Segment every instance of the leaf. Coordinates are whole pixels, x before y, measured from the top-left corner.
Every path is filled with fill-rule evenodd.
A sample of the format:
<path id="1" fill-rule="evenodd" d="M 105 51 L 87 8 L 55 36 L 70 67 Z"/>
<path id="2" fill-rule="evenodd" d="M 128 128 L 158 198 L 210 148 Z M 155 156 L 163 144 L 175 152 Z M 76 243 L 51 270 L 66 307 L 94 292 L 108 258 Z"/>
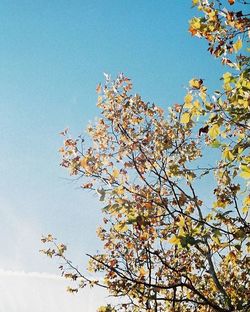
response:
<path id="1" fill-rule="evenodd" d="M 124 189 L 122 185 L 118 186 L 115 190 L 116 194 L 119 195 L 123 195 L 124 193 Z"/>
<path id="2" fill-rule="evenodd" d="M 230 260 L 230 261 L 234 263 L 237 259 L 237 257 L 234 251 L 230 251 L 228 255 L 228 257 Z"/>
<path id="3" fill-rule="evenodd" d="M 219 141 L 215 140 L 209 145 L 211 148 L 217 148 L 221 146 L 221 143 Z"/>
<path id="4" fill-rule="evenodd" d="M 172 244 L 177 245 L 180 243 L 180 239 L 178 237 L 174 236 L 167 241 Z"/>
<path id="5" fill-rule="evenodd" d="M 249 210 L 249 206 L 243 206 L 242 208 L 242 212 L 245 214 L 247 214 Z"/>
<path id="6" fill-rule="evenodd" d="M 99 200 L 102 201 L 104 201 L 106 193 L 106 192 L 103 188 L 101 189 L 96 190 L 96 191 L 100 196 Z"/>
<path id="7" fill-rule="evenodd" d="M 193 96 L 189 93 L 185 96 L 184 100 L 185 104 L 187 103 L 191 103 L 191 102 L 193 98 Z"/>
<path id="8" fill-rule="evenodd" d="M 243 201 L 244 205 L 249 205 L 250 207 L 250 195 L 248 195 Z"/>
<path id="9" fill-rule="evenodd" d="M 219 245 L 221 243 L 219 237 L 215 235 L 213 237 L 212 235 L 212 240 L 217 244 Z"/>
<path id="10" fill-rule="evenodd" d="M 233 45 L 234 51 L 237 53 L 242 47 L 242 40 L 239 38 Z"/>
<path id="11" fill-rule="evenodd" d="M 77 293 L 78 291 L 78 289 L 77 288 L 73 288 L 69 286 L 67 288 L 67 292 L 72 293 Z"/>
<path id="12" fill-rule="evenodd" d="M 194 17 L 190 22 L 190 27 L 194 29 L 199 30 L 201 26 L 201 18 Z"/>
<path id="13" fill-rule="evenodd" d="M 93 183 L 87 183 L 85 184 L 84 184 L 80 187 L 87 189 L 91 189 L 93 187 Z"/>
<path id="14" fill-rule="evenodd" d="M 230 161 L 233 161 L 234 160 L 234 156 L 231 151 L 227 148 L 223 151 L 223 154 L 222 154 L 224 158 Z"/>
<path id="15" fill-rule="evenodd" d="M 140 277 L 145 277 L 146 273 L 146 269 L 145 271 L 144 267 L 141 267 L 139 271 Z"/>
<path id="16" fill-rule="evenodd" d="M 147 209 L 151 209 L 152 207 L 152 203 L 150 202 L 146 202 L 144 205 L 145 208 Z"/>
<path id="17" fill-rule="evenodd" d="M 213 207 L 215 208 L 220 207 L 221 208 L 225 208 L 227 204 L 225 201 L 217 200 L 217 201 L 213 203 Z"/>
<path id="18" fill-rule="evenodd" d="M 211 138 L 214 139 L 219 135 L 220 131 L 220 126 L 219 128 L 218 124 L 214 124 L 209 130 L 208 133 Z"/>
<path id="19" fill-rule="evenodd" d="M 193 79 L 189 81 L 189 83 L 190 87 L 196 89 L 200 89 L 201 85 L 202 87 L 203 81 L 202 79 Z"/>
<path id="20" fill-rule="evenodd" d="M 99 83 L 96 88 L 96 92 L 99 93 L 101 92 L 101 84 Z"/>
<path id="21" fill-rule="evenodd" d="M 179 219 L 179 225 L 180 227 L 184 227 L 185 223 L 185 220 L 183 216 L 180 216 Z"/>
<path id="22" fill-rule="evenodd" d="M 108 205 L 102 208 L 103 213 L 104 212 L 108 212 L 108 211 L 111 207 L 111 205 Z"/>
<path id="23" fill-rule="evenodd" d="M 232 75 L 231 73 L 227 72 L 224 74 L 223 75 L 224 83 L 229 83 L 231 81 Z"/>
<path id="24" fill-rule="evenodd" d="M 186 112 L 182 114 L 180 122 L 184 124 L 188 123 L 190 120 L 190 114 Z"/>
<path id="25" fill-rule="evenodd" d="M 112 176 L 115 180 L 116 179 L 119 177 L 119 170 L 115 168 L 113 171 Z"/>
<path id="26" fill-rule="evenodd" d="M 87 161 L 88 163 L 88 158 L 87 157 L 83 157 L 80 162 L 81 167 L 85 169 L 88 164 Z"/>
<path id="27" fill-rule="evenodd" d="M 181 237 L 180 241 L 181 245 L 183 248 L 187 248 L 189 244 L 190 246 L 191 244 L 191 246 L 196 244 L 197 240 L 196 242 L 195 238 L 189 235 L 186 236 L 182 237 Z"/>
<path id="28" fill-rule="evenodd" d="M 250 168 L 246 165 L 241 165 L 241 168 L 242 172 L 240 174 L 241 177 L 245 179 L 250 179 Z"/>
<path id="29" fill-rule="evenodd" d="M 126 223 L 122 222 L 120 222 L 116 224 L 115 223 L 114 228 L 117 232 L 122 233 L 126 232 L 128 229 L 128 225 L 127 227 Z"/>

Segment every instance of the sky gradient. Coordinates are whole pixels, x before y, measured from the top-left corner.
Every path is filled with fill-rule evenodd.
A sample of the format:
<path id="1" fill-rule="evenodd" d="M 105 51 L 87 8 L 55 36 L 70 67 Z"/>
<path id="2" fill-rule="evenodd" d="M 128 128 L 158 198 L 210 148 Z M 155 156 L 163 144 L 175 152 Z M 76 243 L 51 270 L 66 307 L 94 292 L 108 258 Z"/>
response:
<path id="1" fill-rule="evenodd" d="M 134 81 L 134 92 L 140 93 L 145 100 L 154 102 L 165 109 L 173 103 L 181 103 L 189 80 L 193 77 L 203 78 L 208 86 L 215 89 L 219 87 L 219 78 L 222 72 L 220 64 L 207 53 L 205 44 L 201 40 L 193 38 L 188 34 L 188 21 L 196 12 L 191 9 L 191 1 L 142 0 L 132 1 L 103 0 L 75 1 L 4 1 L 0 3 L 1 20 L 0 45 L 0 101 L 1 131 L 0 168 L 1 175 L 0 186 L 1 244 L 0 269 L 30 272 L 48 272 L 56 274 L 56 264 L 39 254 L 41 234 L 51 233 L 70 246 L 69 257 L 80 265 L 85 263 L 84 253 L 96 252 L 99 246 L 95 233 L 96 226 L 100 221 L 100 206 L 96 195 L 81 191 L 78 183 L 73 182 L 59 165 L 60 161 L 58 150 L 63 142 L 58 133 L 68 126 L 74 136 L 84 132 L 88 122 L 98 115 L 95 88 L 98 83 L 103 81 L 103 73 L 117 74 L 123 72 Z"/>

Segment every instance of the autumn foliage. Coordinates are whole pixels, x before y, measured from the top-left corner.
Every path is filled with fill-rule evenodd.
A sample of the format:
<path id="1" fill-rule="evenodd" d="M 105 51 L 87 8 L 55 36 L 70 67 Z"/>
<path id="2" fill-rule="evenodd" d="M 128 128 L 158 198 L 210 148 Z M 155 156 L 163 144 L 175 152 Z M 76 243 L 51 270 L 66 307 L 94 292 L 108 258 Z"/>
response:
<path id="1" fill-rule="evenodd" d="M 42 241 L 53 244 L 51 248 L 43 251 L 50 256 L 58 256 L 66 260 L 66 266 L 61 267 L 66 277 L 74 279 L 82 287 L 88 283 L 106 287 L 111 295 L 122 298 L 119 305 L 100 307 L 99 311 L 158 311 L 209 312 L 250 311 L 250 259 L 249 255 L 250 247 L 249 237 L 250 233 L 249 213 L 250 199 L 248 187 L 250 175 L 249 137 L 250 95 L 249 58 L 247 54 L 247 43 L 249 39 L 249 16 L 243 12 L 248 6 L 242 2 L 242 10 L 232 1 L 224 1 L 223 5 L 218 1 L 193 0 L 193 6 L 198 8 L 199 16 L 190 20 L 190 34 L 207 40 L 209 52 L 216 58 L 220 58 L 225 67 L 220 91 L 209 92 L 202 79 L 196 78 L 189 81 L 189 89 L 182 103 L 174 105 L 165 113 L 160 107 L 143 101 L 140 95 L 133 93 L 131 80 L 121 74 L 113 81 L 108 75 L 104 84 L 97 87 L 98 103 L 102 117 L 86 128 L 92 143 L 87 147 L 82 137 L 75 139 L 71 138 L 66 131 L 62 133 L 65 138 L 64 145 L 61 149 L 62 166 L 68 169 L 71 175 L 82 179 L 82 188 L 96 191 L 103 204 L 103 224 L 97 229 L 97 235 L 103 242 L 103 252 L 96 255 L 90 255 L 88 271 L 103 273 L 100 280 L 89 279 L 81 273 L 65 257 L 66 246 L 58 244 L 51 236 L 44 237 Z"/>

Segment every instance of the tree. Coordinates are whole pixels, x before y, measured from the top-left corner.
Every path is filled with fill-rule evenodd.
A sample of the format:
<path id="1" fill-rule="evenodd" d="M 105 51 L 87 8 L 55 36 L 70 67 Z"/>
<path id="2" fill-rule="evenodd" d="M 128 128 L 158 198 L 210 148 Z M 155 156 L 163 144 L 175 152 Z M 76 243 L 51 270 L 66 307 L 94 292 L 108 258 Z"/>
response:
<path id="1" fill-rule="evenodd" d="M 60 256 L 66 263 L 61 268 L 65 277 L 78 281 L 81 288 L 88 284 L 106 287 L 111 295 L 122 298 L 121 303 L 115 306 L 100 307 L 99 311 L 190 311 L 222 312 L 250 310 L 250 270 L 249 243 L 250 225 L 248 218 L 250 202 L 247 181 L 250 177 L 249 135 L 250 97 L 249 57 L 245 53 L 250 23 L 248 14 L 243 13 L 247 1 L 227 1 L 229 9 L 224 8 L 221 1 L 193 0 L 193 6 L 198 8 L 202 16 L 191 19 L 189 31 L 193 35 L 207 40 L 210 53 L 227 67 L 222 79 L 222 89 L 210 95 L 202 79 L 194 78 L 189 83 L 189 90 L 182 104 L 174 104 L 166 117 L 161 107 L 147 103 L 138 95 L 132 95 L 132 82 L 121 73 L 114 81 L 107 75 L 105 85 L 98 85 L 98 105 L 103 116 L 87 128 L 92 142 L 87 148 L 82 137 L 73 140 L 65 130 L 62 134 L 65 138 L 64 145 L 61 149 L 63 167 L 67 168 L 72 176 L 83 179 L 82 188 L 97 191 L 103 204 L 103 225 L 96 231 L 104 246 L 103 253 L 90 255 L 89 270 L 103 273 L 103 278 L 99 280 L 89 280 L 65 256 L 66 245 L 57 243 L 51 234 L 41 240 L 53 246 L 42 251 L 49 256 Z M 199 187 L 203 180 L 210 181 L 206 189 Z M 244 4 L 242 10 L 237 10 L 240 3 Z"/>

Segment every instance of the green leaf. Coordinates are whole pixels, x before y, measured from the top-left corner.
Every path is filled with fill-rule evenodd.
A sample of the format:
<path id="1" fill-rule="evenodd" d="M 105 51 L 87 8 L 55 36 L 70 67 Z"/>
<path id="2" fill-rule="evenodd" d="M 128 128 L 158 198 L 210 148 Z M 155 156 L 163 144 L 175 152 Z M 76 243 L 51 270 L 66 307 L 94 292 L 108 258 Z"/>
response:
<path id="1" fill-rule="evenodd" d="M 95 191 L 100 195 L 100 196 L 99 200 L 102 201 L 104 201 L 106 193 L 106 191 L 102 188 Z"/>
<path id="2" fill-rule="evenodd" d="M 188 245 L 192 245 L 191 246 L 196 244 L 196 242 L 195 238 L 189 235 L 188 235 L 184 237 L 181 237 L 180 242 L 181 242 L 181 246 L 184 248 L 188 247 Z"/>
<path id="3" fill-rule="evenodd" d="M 219 141 L 215 140 L 209 145 L 211 148 L 217 148 L 221 146 L 221 143 Z"/>

